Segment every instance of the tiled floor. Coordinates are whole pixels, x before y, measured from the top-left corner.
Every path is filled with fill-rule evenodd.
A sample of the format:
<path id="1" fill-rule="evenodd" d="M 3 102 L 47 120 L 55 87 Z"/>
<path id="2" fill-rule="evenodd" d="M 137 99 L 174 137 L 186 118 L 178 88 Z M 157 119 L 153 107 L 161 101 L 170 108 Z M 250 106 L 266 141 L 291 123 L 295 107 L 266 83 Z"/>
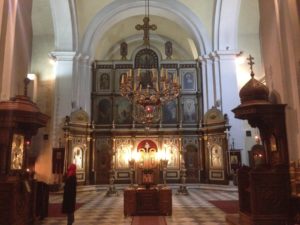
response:
<path id="1" fill-rule="evenodd" d="M 172 187 L 173 191 L 173 215 L 166 217 L 167 225 L 225 225 L 225 214 L 219 209 L 210 204 L 208 201 L 213 200 L 237 200 L 238 198 L 237 192 L 234 187 L 212 186 L 203 186 L 195 185 L 188 188 L 189 192 L 189 196 L 175 195 L 177 187 Z M 78 188 L 77 201 L 85 204 L 75 212 L 75 221 L 74 225 L 131 225 L 132 217 L 123 217 L 123 194 L 122 189 L 118 190 L 120 196 L 108 197 L 105 196 L 106 192 L 105 189 L 95 186 L 91 187 Z M 41 222 L 40 225 L 61 225 L 66 224 L 66 218 L 50 218 L 48 217 Z M 57 203 L 62 201 L 62 194 L 50 195 L 50 202 Z"/>

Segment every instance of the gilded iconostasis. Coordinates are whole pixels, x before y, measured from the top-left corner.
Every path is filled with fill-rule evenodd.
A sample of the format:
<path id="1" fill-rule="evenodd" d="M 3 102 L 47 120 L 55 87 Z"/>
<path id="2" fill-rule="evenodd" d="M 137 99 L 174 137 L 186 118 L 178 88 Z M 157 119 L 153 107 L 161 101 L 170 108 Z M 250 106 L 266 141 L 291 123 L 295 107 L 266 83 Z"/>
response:
<path id="1" fill-rule="evenodd" d="M 195 183 L 228 183 L 227 153 L 227 137 L 224 133 L 228 125 L 220 110 L 214 107 L 207 112 L 203 112 L 201 63 L 194 61 L 184 61 L 162 60 L 154 50 L 141 48 L 129 61 L 125 56 L 119 61 L 95 61 L 92 66 L 92 115 L 90 119 L 86 116 L 84 122 L 76 120 L 75 111 L 65 130 L 69 130 L 69 160 L 78 165 L 78 177 L 81 182 L 86 183 L 106 184 L 111 182 L 120 183 L 133 183 L 142 184 L 144 173 L 151 174 L 151 182 L 158 183 L 176 183 L 185 181 Z M 146 124 L 140 121 L 139 114 L 136 113 L 138 106 L 132 95 L 140 94 L 139 101 L 145 101 L 143 95 L 153 91 L 155 96 L 161 95 L 156 105 L 159 119 Z M 179 94 L 174 93 L 171 99 L 164 100 L 162 95 L 167 91 L 172 91 L 165 85 L 174 85 L 179 87 Z M 84 114 L 84 110 L 78 110 L 78 115 Z M 126 87 L 128 92 L 124 94 Z"/>

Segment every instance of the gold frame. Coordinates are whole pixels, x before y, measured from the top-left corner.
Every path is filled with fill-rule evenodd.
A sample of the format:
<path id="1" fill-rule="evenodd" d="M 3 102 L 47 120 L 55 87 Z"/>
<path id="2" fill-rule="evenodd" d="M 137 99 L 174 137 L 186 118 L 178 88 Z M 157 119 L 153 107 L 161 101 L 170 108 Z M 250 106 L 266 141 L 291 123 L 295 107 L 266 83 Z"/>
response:
<path id="1" fill-rule="evenodd" d="M 13 170 L 20 170 L 23 168 L 24 164 L 24 136 L 19 134 L 14 134 L 13 137 L 11 147 L 11 158 L 10 169 Z"/>

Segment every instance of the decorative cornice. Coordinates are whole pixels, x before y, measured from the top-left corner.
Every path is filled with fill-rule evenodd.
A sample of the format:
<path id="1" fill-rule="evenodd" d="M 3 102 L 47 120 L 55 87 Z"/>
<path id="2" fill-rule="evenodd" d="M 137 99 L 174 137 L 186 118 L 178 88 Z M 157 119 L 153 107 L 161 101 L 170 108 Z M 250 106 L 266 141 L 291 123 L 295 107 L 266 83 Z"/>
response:
<path id="1" fill-rule="evenodd" d="M 238 50 L 218 50 L 211 53 L 211 55 L 215 58 L 219 58 L 221 60 L 231 60 L 236 59 L 236 56 L 241 52 Z"/>
<path id="2" fill-rule="evenodd" d="M 54 51 L 48 54 L 50 55 L 50 56 L 53 60 L 58 61 L 73 61 L 73 60 L 75 56 L 76 52 L 72 51 Z"/>

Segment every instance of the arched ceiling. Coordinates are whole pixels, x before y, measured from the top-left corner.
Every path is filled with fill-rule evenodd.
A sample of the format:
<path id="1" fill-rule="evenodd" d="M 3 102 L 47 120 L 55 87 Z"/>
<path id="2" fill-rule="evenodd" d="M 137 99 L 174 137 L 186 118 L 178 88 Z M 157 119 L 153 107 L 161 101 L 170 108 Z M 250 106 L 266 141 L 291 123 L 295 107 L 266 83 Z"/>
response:
<path id="1" fill-rule="evenodd" d="M 97 47 L 96 56 L 95 58 L 100 59 L 107 59 L 116 60 L 120 58 L 120 56 L 118 56 L 119 52 L 114 56 L 110 54 L 116 45 L 117 47 L 121 42 L 126 41 L 128 44 L 128 55 L 130 56 L 132 51 L 143 43 L 143 31 L 138 31 L 134 28 L 136 24 L 142 24 L 143 16 L 134 16 L 125 19 L 116 24 L 108 30 L 104 37 Z M 172 21 L 163 18 L 158 16 L 150 16 L 150 24 L 156 24 L 158 29 L 154 31 L 150 31 L 150 45 L 154 46 L 162 52 L 160 53 L 164 53 L 164 44 L 167 40 L 173 42 L 174 59 L 188 59 L 192 60 L 194 59 L 192 47 L 189 42 L 190 36 L 188 32 L 177 24 Z M 111 58 L 107 58 L 108 55 L 111 55 Z"/>
<path id="2" fill-rule="evenodd" d="M 142 22 L 143 15 L 137 15 L 133 16 L 128 14 L 125 18 L 112 26 L 106 32 L 104 36 L 97 45 L 95 56 L 96 59 L 119 59 L 119 53 L 116 47 L 124 40 L 129 43 L 129 53 L 142 43 L 141 36 L 143 32 L 135 30 L 135 25 Z M 184 57 L 188 59 L 194 59 L 193 40 L 189 31 L 183 24 L 179 24 L 172 20 L 161 16 L 157 15 L 151 15 L 151 23 L 155 23 L 158 27 L 157 31 L 151 32 L 153 40 L 150 42 L 163 52 L 163 43 L 167 40 L 172 40 L 174 49 L 174 57 L 177 59 Z M 80 44 L 90 22 L 94 19 L 98 12 L 115 1 L 109 0 L 91 0 L 87 1 L 75 0 L 70 0 L 75 3 L 75 7 L 77 23 L 78 40 Z M 52 19 L 53 12 L 51 13 L 50 0 L 33 0 L 32 18 L 33 24 L 33 36 L 54 35 Z M 257 1 L 253 1 L 241 0 L 241 9 L 239 23 L 239 36 L 250 35 L 257 35 L 259 30 L 258 26 L 259 22 L 259 12 L 257 6 Z M 212 35 L 214 16 L 214 12 L 215 0 L 178 0 L 200 19 L 208 33 L 208 38 L 212 39 Z"/>
<path id="3" fill-rule="evenodd" d="M 35 36 L 50 35 L 54 35 L 54 31 L 53 27 L 51 11 L 50 6 L 50 1 L 48 0 L 33 0 L 32 9 L 32 19 L 33 35 Z"/>

